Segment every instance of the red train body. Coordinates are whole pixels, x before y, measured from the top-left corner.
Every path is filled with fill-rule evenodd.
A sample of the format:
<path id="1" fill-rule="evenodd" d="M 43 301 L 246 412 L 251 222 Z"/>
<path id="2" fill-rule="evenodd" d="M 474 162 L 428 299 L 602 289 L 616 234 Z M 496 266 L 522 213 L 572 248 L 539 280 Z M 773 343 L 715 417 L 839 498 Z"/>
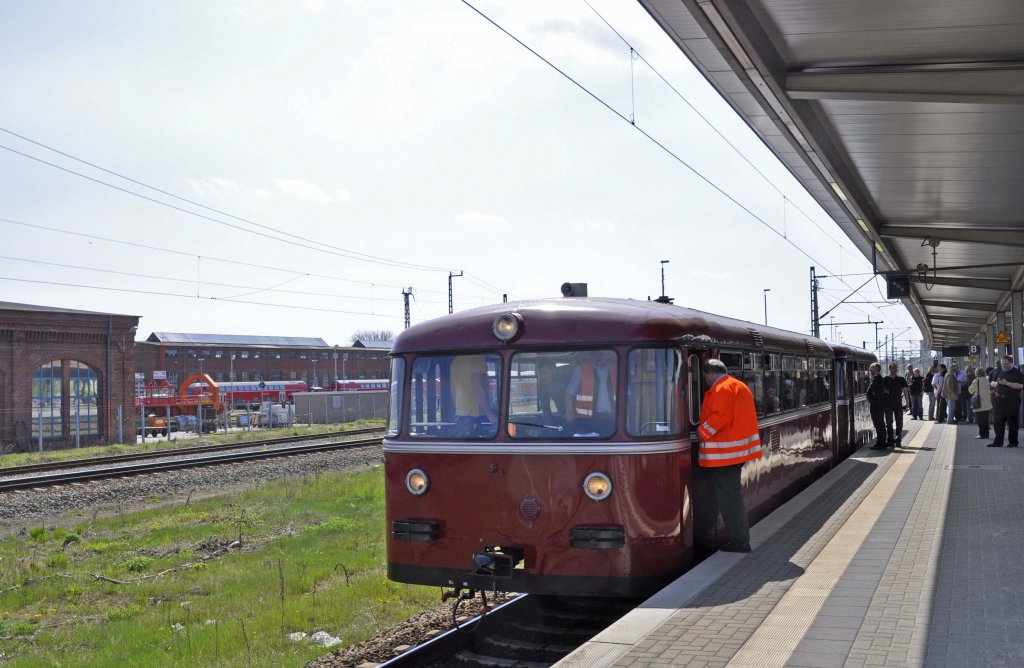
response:
<path id="1" fill-rule="evenodd" d="M 292 403 L 294 392 L 307 392 L 307 384 L 302 381 L 239 381 L 234 382 L 220 382 L 216 383 L 221 401 L 232 406 L 247 405 L 257 405 L 265 401 L 285 403 Z M 208 385 L 203 382 L 194 382 L 189 384 L 185 392 L 189 397 L 198 394 L 209 393 Z"/>
<path id="2" fill-rule="evenodd" d="M 756 522 L 868 440 L 871 434 L 864 393 L 870 354 L 802 335 L 660 303 L 613 299 L 569 298 L 496 305 L 440 318 L 405 330 L 393 345 L 391 410 L 385 447 L 388 577 L 401 582 L 473 589 L 565 595 L 645 596 L 680 574 L 722 539 L 695 545 L 701 519 L 702 480 L 696 461 L 696 425 L 702 393 L 700 363 L 713 356 L 725 361 L 731 373 L 749 384 L 757 400 L 764 457 L 743 467 L 743 490 L 751 522 Z M 594 416 L 572 411 L 572 397 L 582 397 L 577 368 L 589 368 L 601 355 L 614 360 L 611 422 L 597 420 L 601 396 L 594 397 Z"/>

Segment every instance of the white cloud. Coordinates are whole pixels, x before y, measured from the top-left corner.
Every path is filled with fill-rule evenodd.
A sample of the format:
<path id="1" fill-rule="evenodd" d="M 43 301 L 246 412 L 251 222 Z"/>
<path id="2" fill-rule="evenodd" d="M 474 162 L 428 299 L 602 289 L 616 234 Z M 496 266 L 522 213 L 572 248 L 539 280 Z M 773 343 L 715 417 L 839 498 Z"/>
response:
<path id="1" fill-rule="evenodd" d="M 577 232 L 592 234 L 606 234 L 616 232 L 616 226 L 613 221 L 602 219 L 584 217 L 582 218 L 574 218 L 568 221 L 570 228 Z"/>
<path id="2" fill-rule="evenodd" d="M 284 194 L 295 199 L 322 204 L 350 201 L 354 195 L 347 188 L 339 188 L 329 192 L 325 191 L 311 182 L 301 179 L 273 179 L 274 185 Z"/>
<path id="3" fill-rule="evenodd" d="M 503 226 L 507 224 L 507 220 L 503 217 L 499 215 L 485 212 L 472 211 L 457 214 L 453 217 L 458 221 L 472 224 L 492 226 Z"/>

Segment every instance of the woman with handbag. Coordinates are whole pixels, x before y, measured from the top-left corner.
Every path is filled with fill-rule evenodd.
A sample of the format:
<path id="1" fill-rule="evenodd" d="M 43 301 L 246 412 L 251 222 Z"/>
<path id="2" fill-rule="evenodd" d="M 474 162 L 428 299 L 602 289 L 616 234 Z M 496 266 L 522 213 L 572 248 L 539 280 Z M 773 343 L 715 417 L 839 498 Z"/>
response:
<path id="1" fill-rule="evenodd" d="M 972 381 L 968 389 L 971 396 L 971 406 L 979 428 L 979 434 L 975 439 L 987 439 L 989 435 L 989 415 L 992 408 L 992 403 L 986 375 L 984 369 L 978 368 L 975 373 L 976 377 Z"/>

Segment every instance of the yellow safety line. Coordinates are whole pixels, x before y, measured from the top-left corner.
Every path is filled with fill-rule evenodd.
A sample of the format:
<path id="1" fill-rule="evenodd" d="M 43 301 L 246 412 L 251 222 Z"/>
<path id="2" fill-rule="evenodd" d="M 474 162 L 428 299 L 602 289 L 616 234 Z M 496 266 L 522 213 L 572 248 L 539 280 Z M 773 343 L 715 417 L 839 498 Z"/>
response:
<path id="1" fill-rule="evenodd" d="M 915 458 L 909 454 L 900 455 L 850 517 L 772 610 L 759 627 L 728 663 L 728 667 L 753 667 L 784 666 L 814 621 L 836 584 L 871 531 Z M 926 440 L 932 426 L 932 422 L 925 422 L 913 437 L 911 445 L 915 447 Z"/>

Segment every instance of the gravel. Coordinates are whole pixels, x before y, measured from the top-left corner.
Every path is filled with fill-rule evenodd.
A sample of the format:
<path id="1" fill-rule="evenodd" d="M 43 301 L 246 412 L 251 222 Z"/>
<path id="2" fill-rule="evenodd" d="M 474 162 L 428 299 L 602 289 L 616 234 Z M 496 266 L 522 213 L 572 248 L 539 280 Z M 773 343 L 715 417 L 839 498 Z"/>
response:
<path id="1" fill-rule="evenodd" d="M 352 646 L 338 649 L 308 664 L 305 668 L 358 668 L 386 662 L 397 655 L 397 648 L 416 646 L 453 627 L 451 603 L 447 603 L 415 615 L 404 622 L 387 629 L 372 638 Z M 478 598 L 471 601 L 462 602 L 459 607 L 460 624 L 470 618 L 479 614 L 481 610 L 481 602 Z M 513 598 L 517 594 L 500 594 L 495 601 L 488 600 L 489 605 L 499 605 Z"/>
<path id="2" fill-rule="evenodd" d="M 93 517 L 117 514 L 141 507 L 153 507 L 155 497 L 162 500 L 177 499 L 191 494 L 197 499 L 237 489 L 248 488 L 284 477 L 309 475 L 318 471 L 342 471 L 381 465 L 383 460 L 380 444 L 360 448 L 278 458 L 240 464 L 231 464 L 83 483 L 8 492 L 0 497 L 0 534 L 7 533 L 44 521 L 48 522 L 63 514 L 88 510 Z"/>

